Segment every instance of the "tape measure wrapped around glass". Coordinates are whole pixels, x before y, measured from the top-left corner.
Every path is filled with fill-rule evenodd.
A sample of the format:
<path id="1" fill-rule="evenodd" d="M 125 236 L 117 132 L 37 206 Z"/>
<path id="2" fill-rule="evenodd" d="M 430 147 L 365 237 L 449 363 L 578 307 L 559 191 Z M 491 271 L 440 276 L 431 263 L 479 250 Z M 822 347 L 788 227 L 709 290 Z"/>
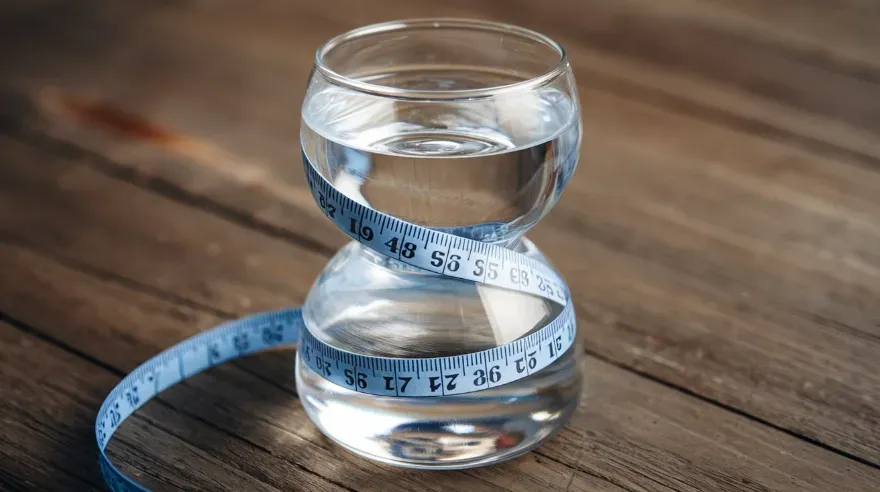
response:
<path id="1" fill-rule="evenodd" d="M 471 240 L 406 222 L 363 205 L 343 195 L 313 167 L 304 154 L 303 159 L 309 189 L 323 213 L 350 237 L 376 252 L 411 266 L 442 275 L 530 294 L 550 300 L 563 306 L 561 312 L 545 326 L 522 338 L 498 347 L 467 354 L 432 358 L 389 358 L 361 355 L 334 348 L 313 336 L 304 322 L 299 308 L 262 313 L 225 323 L 169 348 L 135 369 L 112 390 L 100 408 L 95 425 L 102 474 L 112 490 L 149 490 L 124 475 L 111 464 L 106 454 L 106 446 L 123 421 L 148 401 L 169 387 L 202 371 L 233 359 L 278 346 L 298 345 L 300 356 L 311 369 L 333 383 L 361 393 L 404 398 L 442 396 L 474 392 L 510 383 L 542 370 L 564 354 L 575 341 L 575 318 L 567 287 L 559 274 L 548 265 L 506 248 Z M 456 262 L 447 261 L 454 253 L 459 258 Z"/>

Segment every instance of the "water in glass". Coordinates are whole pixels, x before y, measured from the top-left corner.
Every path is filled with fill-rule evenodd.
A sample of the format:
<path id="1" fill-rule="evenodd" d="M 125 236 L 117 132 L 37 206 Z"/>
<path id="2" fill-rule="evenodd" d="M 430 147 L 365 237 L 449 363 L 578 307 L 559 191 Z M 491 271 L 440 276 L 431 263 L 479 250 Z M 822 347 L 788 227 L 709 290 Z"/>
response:
<path id="1" fill-rule="evenodd" d="M 520 43 L 545 43 L 545 38 L 484 23 L 439 23 L 419 27 L 407 42 L 387 42 L 383 59 L 380 36 L 414 28 L 406 24 L 354 35 L 319 52 L 319 62 L 328 64 L 327 74 L 315 71 L 303 106 L 301 140 L 304 156 L 339 190 L 356 201 L 405 220 L 472 239 L 499 244 L 546 262 L 535 246 L 522 235 L 550 209 L 576 167 L 580 137 L 578 103 L 567 66 L 556 77 L 530 87 L 517 88 L 534 75 L 512 62 L 509 70 L 442 60 L 453 29 L 492 40 L 506 36 Z M 423 468 L 463 468 L 495 462 L 526 452 L 560 429 L 576 407 L 581 387 L 577 349 L 536 374 L 496 388 L 455 396 L 411 398 L 384 397 L 357 393 L 329 382 L 298 360 L 297 383 L 301 399 L 312 420 L 326 435 L 359 454 L 398 465 Z M 533 296 L 420 271 L 351 242 L 331 260 L 311 290 L 303 313 L 312 334 L 329 345 L 354 353 L 388 357 L 430 357 L 469 353 L 506 344 L 541 328 L 560 312 L 561 306 Z M 359 37 L 371 38 L 372 56 L 381 61 L 407 52 L 405 63 L 379 63 L 369 58 L 351 62 L 344 53 L 346 45 L 363 41 Z M 374 90 L 334 79 L 339 73 Z M 546 62 L 551 69 L 565 59 L 560 55 Z M 333 50 L 344 50 L 333 62 Z M 413 49 L 429 54 L 411 55 Z"/>

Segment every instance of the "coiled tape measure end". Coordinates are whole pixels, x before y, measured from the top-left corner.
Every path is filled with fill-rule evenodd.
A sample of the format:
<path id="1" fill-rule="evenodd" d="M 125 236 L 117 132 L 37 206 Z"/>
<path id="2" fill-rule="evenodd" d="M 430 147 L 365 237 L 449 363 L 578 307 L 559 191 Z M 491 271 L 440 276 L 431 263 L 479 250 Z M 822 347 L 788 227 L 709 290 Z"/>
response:
<path id="1" fill-rule="evenodd" d="M 446 396 L 473 392 L 513 382 L 542 370 L 564 354 L 576 341 L 575 317 L 567 287 L 559 275 L 548 265 L 510 250 L 437 231 L 403 221 L 355 202 L 333 187 L 302 155 L 309 189 L 324 214 L 349 236 L 374 251 L 412 266 L 442 275 L 535 295 L 562 305 L 563 309 L 550 323 L 529 335 L 499 347 L 470 354 L 432 358 L 387 358 L 353 354 L 325 344 L 310 333 L 298 308 L 262 313 L 229 322 L 197 335 L 162 352 L 132 371 L 110 392 L 98 412 L 95 428 L 101 470 L 107 484 L 113 491 L 144 491 L 148 490 L 119 471 L 108 459 L 106 445 L 125 419 L 165 389 L 207 369 L 237 358 L 278 346 L 299 344 L 299 356 L 312 370 L 338 385 L 361 393 L 402 398 Z"/>

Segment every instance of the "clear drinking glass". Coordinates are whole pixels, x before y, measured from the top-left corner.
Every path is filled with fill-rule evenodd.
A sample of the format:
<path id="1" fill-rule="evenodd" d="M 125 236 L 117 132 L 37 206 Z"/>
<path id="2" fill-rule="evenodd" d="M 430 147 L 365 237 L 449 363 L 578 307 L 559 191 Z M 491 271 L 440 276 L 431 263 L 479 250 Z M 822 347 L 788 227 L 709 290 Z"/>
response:
<path id="1" fill-rule="evenodd" d="M 541 34 L 510 25 L 470 20 L 429 19 L 392 22 L 360 28 L 331 39 L 319 49 L 302 109 L 301 145 L 308 161 L 339 190 L 356 201 L 407 221 L 476 240 L 498 244 L 545 261 L 542 254 L 522 235 L 550 210 L 576 167 L 581 134 L 579 107 L 574 80 L 563 47 Z M 297 381 L 300 398 L 311 419 L 329 437 L 356 453 L 384 462 L 419 468 L 452 469 L 483 465 L 516 456 L 540 444 L 566 423 L 580 398 L 579 350 L 574 349 L 537 374 L 496 388 L 455 396 L 410 398 L 384 397 L 354 392 L 326 380 L 297 359 Z M 428 357 L 464 354 L 503 345 L 540 329 L 561 311 L 561 306 L 534 296 L 453 279 L 418 270 L 375 253 L 353 242 L 336 254 L 314 284 L 303 310 L 306 323 L 313 336 L 334 347 L 358 354 L 391 357 Z"/>

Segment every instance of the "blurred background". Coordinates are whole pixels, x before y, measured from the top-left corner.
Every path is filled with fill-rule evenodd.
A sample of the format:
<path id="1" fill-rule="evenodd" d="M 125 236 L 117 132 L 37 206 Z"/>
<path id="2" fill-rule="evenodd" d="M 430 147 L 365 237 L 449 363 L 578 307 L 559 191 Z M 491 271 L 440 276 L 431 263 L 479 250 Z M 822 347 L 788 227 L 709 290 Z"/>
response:
<path id="1" fill-rule="evenodd" d="M 880 7 L 872 2 L 767 2 L 756 0 L 555 0 L 339 1 L 213 1 L 114 2 L 91 0 L 72 2 L 44 0 L 5 3 L 0 33 L 4 53 L 0 113 L 9 122 L 28 124 L 143 173 L 222 202 L 284 228 L 309 228 L 309 235 L 327 245 L 341 240 L 327 221 L 311 222 L 317 212 L 303 188 L 298 145 L 299 109 L 316 48 L 329 37 L 361 25 L 400 18 L 431 16 L 473 17 L 515 23 L 550 35 L 567 48 L 581 90 L 585 140 L 580 169 L 569 194 L 587 194 L 567 204 L 607 210 L 613 201 L 661 203 L 672 212 L 683 206 L 711 221 L 747 222 L 746 211 L 724 211 L 725 204 L 742 196 L 730 177 L 720 176 L 734 167 L 756 180 L 800 164 L 795 154 L 816 152 L 862 165 L 876 165 L 880 149 L 880 112 L 877 20 Z M 707 182 L 720 188 L 709 194 L 711 211 L 688 196 L 691 190 L 706 190 Z"/>
<path id="2" fill-rule="evenodd" d="M 854 207 L 863 225 L 878 213 L 873 184 L 863 173 L 880 165 L 880 32 L 876 28 L 880 5 L 856 0 L 783 2 L 752 0 L 573 0 L 319 1 L 186 1 L 132 2 L 43 0 L 5 3 L 0 29 L 4 67 L 0 82 L 0 117 L 7 125 L 29 129 L 102 156 L 135 179 L 156 180 L 300 236 L 330 252 L 344 240 L 319 213 L 303 185 L 298 138 L 300 106 L 316 49 L 326 39 L 357 26 L 400 18 L 434 16 L 472 17 L 514 23 L 550 35 L 567 49 L 579 86 L 585 130 L 580 167 L 556 211 L 532 234 L 538 242 L 543 226 L 573 231 L 615 248 L 631 243 L 650 256 L 665 250 L 651 240 L 673 241 L 675 250 L 702 251 L 718 241 L 745 249 L 739 258 L 763 274 L 763 265 L 783 257 L 822 262 L 817 269 L 850 280 L 877 266 L 873 226 L 866 229 L 841 218 L 841 207 Z M 786 275 L 772 275 L 772 285 L 786 286 Z M 853 247 L 867 256 L 851 257 Z"/>

